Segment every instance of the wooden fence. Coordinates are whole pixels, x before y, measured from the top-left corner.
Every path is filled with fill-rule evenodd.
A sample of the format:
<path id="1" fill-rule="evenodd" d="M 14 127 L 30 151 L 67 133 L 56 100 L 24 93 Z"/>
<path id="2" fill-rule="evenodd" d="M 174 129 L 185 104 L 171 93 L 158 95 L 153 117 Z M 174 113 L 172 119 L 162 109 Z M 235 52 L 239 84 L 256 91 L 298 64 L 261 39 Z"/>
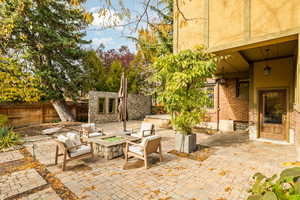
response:
<path id="1" fill-rule="evenodd" d="M 20 127 L 30 125 L 53 122 L 59 120 L 59 116 L 53 107 L 51 103 L 37 103 L 33 104 L 0 104 L 0 114 L 7 115 L 9 120 L 9 124 L 16 127 Z M 79 103 L 75 104 L 75 103 L 68 102 L 68 105 L 72 112 L 76 117 L 76 121 L 87 121 L 88 117 L 88 103 Z"/>

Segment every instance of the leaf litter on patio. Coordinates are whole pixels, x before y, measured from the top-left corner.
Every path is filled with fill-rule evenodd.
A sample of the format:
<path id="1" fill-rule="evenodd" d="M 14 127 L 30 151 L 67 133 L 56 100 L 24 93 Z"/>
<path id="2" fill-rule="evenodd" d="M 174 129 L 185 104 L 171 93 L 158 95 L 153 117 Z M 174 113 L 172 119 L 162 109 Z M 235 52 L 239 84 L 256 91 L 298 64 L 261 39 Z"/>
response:
<path id="1" fill-rule="evenodd" d="M 214 148 L 210 148 L 201 146 L 198 146 L 198 150 L 189 154 L 181 152 L 175 151 L 177 150 L 172 150 L 167 153 L 169 153 L 177 156 L 180 157 L 186 158 L 202 162 L 209 158 L 216 150 Z"/>

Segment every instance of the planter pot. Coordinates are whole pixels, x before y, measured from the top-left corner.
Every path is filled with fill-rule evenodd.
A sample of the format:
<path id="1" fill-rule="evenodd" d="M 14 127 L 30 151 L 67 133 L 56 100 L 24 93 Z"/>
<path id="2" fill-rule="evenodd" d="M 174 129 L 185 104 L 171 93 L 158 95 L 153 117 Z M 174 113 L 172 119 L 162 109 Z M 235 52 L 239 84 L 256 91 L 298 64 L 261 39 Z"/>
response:
<path id="1" fill-rule="evenodd" d="M 187 135 L 183 135 L 183 134 L 178 133 L 176 134 L 175 135 L 175 150 L 180 151 L 178 152 L 190 153 L 196 150 L 196 134 Z"/>

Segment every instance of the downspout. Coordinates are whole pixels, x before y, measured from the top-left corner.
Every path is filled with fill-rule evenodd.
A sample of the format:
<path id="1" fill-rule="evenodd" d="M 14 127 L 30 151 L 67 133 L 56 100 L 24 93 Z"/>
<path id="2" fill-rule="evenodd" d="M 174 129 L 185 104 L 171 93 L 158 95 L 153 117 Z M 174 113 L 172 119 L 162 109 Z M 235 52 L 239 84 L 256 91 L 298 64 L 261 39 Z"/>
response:
<path id="1" fill-rule="evenodd" d="M 217 131 L 219 131 L 220 121 L 220 84 L 218 79 L 217 81 Z"/>

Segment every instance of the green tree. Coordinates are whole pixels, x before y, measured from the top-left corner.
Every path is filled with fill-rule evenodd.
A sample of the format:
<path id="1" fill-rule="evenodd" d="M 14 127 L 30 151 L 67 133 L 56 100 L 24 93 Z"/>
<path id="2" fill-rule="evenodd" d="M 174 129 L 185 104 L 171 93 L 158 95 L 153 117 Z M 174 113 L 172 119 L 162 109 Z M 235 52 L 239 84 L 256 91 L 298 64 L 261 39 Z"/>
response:
<path id="1" fill-rule="evenodd" d="M 8 58 L 0 57 L 0 103 L 11 102 L 35 102 L 40 100 L 46 97 L 45 93 L 43 93 L 41 86 L 41 79 L 28 72 L 24 72 L 21 70 L 22 68 L 17 62 L 13 60 Z"/>
<path id="2" fill-rule="evenodd" d="M 137 46 L 137 53 L 133 64 L 139 68 L 141 72 L 141 76 L 143 81 L 139 83 L 143 86 L 139 89 L 146 93 L 152 92 L 154 87 L 153 83 L 149 83 L 148 79 L 154 72 L 151 66 L 160 56 L 168 55 L 173 53 L 173 0 L 163 1 L 165 0 L 159 0 L 160 9 L 154 6 L 150 6 L 149 8 L 159 19 L 158 21 L 148 22 L 150 28 L 139 30 L 137 38 L 129 37 L 136 42 Z M 154 99 L 156 96 L 154 93 Z"/>
<path id="3" fill-rule="evenodd" d="M 24 63 L 27 68 L 40 78 L 47 94 L 62 121 L 73 121 L 74 117 L 68 109 L 65 102 L 66 97 L 76 100 L 82 90 L 81 85 L 83 72 L 81 65 L 85 52 L 80 45 L 88 43 L 82 39 L 85 35 L 83 30 L 92 19 L 91 15 L 85 12 L 80 5 L 84 0 L 42 0 L 6 0 L 0 4 L 0 8 L 1 30 L 9 27 L 6 36 L 0 38 L 1 48 L 0 53 L 12 57 L 17 55 L 20 61 Z"/>
<path id="4" fill-rule="evenodd" d="M 172 115 L 172 123 L 178 132 L 185 134 L 191 134 L 193 126 L 200 122 L 201 119 L 204 115 L 207 107 L 210 103 L 207 92 L 204 89 L 207 78 L 211 78 L 215 72 L 216 68 L 217 58 L 212 54 L 206 53 L 202 48 L 198 48 L 195 50 L 186 50 L 174 55 L 170 54 L 159 58 L 152 66 L 155 72 L 151 78 L 153 82 L 158 84 L 154 92 L 156 92 L 160 101 L 165 107 L 166 111 Z"/>
<path id="5" fill-rule="evenodd" d="M 83 89 L 85 93 L 86 93 L 92 90 L 102 91 L 106 91 L 105 78 L 105 74 L 104 67 L 101 60 L 97 54 L 96 51 L 92 50 L 88 50 L 83 60 L 83 63 L 85 74 L 83 78 Z"/>
<path id="6" fill-rule="evenodd" d="M 105 81 L 106 86 L 107 90 L 107 91 L 114 92 L 118 92 L 118 91 L 120 87 L 121 74 L 124 70 L 120 61 L 118 60 L 114 60 L 111 65 L 108 72 L 107 73 L 107 77 Z"/>

